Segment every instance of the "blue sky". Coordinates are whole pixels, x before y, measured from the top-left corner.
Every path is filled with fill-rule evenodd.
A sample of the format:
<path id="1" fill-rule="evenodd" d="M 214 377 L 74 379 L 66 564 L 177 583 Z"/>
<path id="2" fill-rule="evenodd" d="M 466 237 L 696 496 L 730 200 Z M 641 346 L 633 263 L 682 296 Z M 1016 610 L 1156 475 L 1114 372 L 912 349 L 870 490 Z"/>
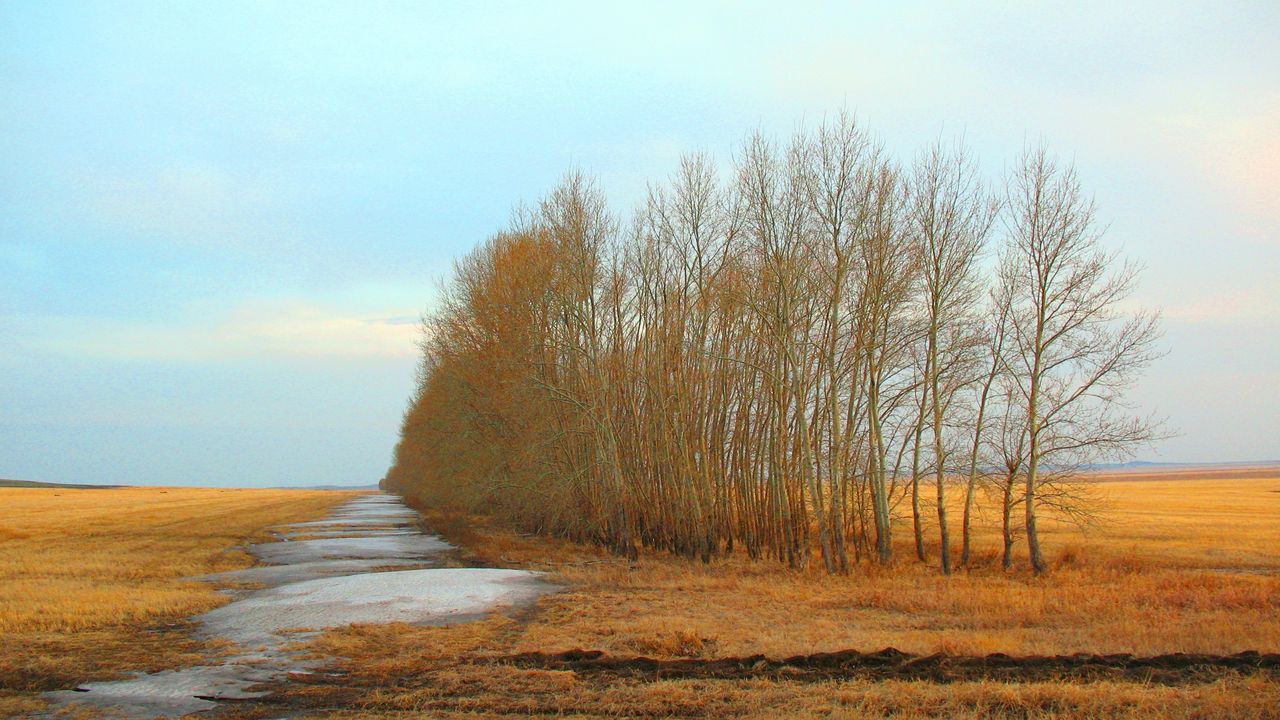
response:
<path id="1" fill-rule="evenodd" d="M 841 108 L 853 109 L 904 160 L 937 135 L 963 133 L 995 180 L 1026 142 L 1041 140 L 1076 163 L 1110 225 L 1106 241 L 1148 264 L 1134 304 L 1164 308 L 1167 350 L 1132 397 L 1142 409 L 1168 416 L 1180 433 L 1144 456 L 1165 461 L 1280 460 L 1280 47 L 1276 4 L 1080 3 L 1058 8 L 999 3 L 961 9 L 950 4 L 638 4 L 609 10 L 606 3 L 0 3 L 0 477 L 64 481 L 223 485 L 353 484 L 377 481 L 385 469 L 414 376 L 416 321 L 452 260 L 504 224 L 516 203 L 534 200 L 572 166 L 597 174 L 619 210 L 626 210 L 687 151 L 707 150 L 726 161 L 744 132 L 757 128 L 783 134 Z"/>

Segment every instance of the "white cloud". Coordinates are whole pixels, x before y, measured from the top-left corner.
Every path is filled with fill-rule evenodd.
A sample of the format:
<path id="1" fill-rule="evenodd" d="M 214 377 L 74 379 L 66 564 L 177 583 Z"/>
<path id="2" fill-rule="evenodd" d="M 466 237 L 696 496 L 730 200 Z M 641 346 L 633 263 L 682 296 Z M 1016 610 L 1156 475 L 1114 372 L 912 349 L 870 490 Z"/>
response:
<path id="1" fill-rule="evenodd" d="M 402 308 L 388 309 L 381 313 L 357 314 L 302 300 L 251 300 L 217 313 L 215 317 L 177 322 L 106 320 L 82 317 L 44 318 L 38 344 L 41 350 L 80 356 L 130 360 L 218 360 L 254 357 L 407 357 L 417 353 L 418 326 Z"/>

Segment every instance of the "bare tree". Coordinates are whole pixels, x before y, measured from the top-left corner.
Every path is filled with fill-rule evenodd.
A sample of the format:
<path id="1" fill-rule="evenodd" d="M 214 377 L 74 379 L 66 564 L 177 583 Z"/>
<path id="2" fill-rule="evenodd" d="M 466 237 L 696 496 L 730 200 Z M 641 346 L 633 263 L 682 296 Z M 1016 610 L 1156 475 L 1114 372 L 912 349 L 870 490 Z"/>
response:
<path id="1" fill-rule="evenodd" d="M 821 274 L 816 300 L 819 304 L 815 412 L 816 429 L 812 435 L 819 486 L 813 491 L 822 550 L 829 572 L 848 572 L 847 546 L 849 530 L 850 476 L 855 465 L 858 394 L 851 379 L 856 372 L 859 351 L 847 310 L 850 297 L 855 296 L 858 279 L 855 269 L 857 232 L 864 225 L 869 208 L 866 198 L 867 183 L 865 158 L 871 141 L 852 115 L 843 113 L 822 125 L 808 147 L 801 173 L 805 194 L 812 209 L 815 266 Z"/>
<path id="2" fill-rule="evenodd" d="M 981 332 L 986 341 L 983 350 L 986 372 L 978 381 L 975 399 L 962 519 L 962 536 L 961 567 L 968 567 L 971 558 L 972 538 L 972 518 L 976 492 L 980 476 L 979 462 L 982 455 L 984 434 L 987 429 L 988 412 L 992 399 L 991 393 L 1002 373 L 1004 345 L 1008 324 L 1010 288 L 1002 285 L 992 289 L 989 316 L 985 329 Z"/>
<path id="3" fill-rule="evenodd" d="M 1131 294 L 1138 267 L 1100 248 L 1095 204 L 1083 195 L 1074 167 L 1060 165 L 1041 147 L 1026 150 L 1008 182 L 1006 202 L 1008 239 L 1000 269 L 1012 290 L 1009 341 L 1005 364 L 1015 383 L 1027 423 L 1027 451 L 1024 499 L 1025 527 L 1031 563 L 1037 574 L 1047 570 L 1037 531 L 1037 494 L 1044 470 L 1058 470 L 1098 458 L 1121 456 L 1153 437 L 1157 426 L 1149 419 L 1134 417 L 1123 402 L 1123 393 L 1155 356 L 1158 315 L 1151 312 L 1122 317 L 1120 303 Z"/>
<path id="4" fill-rule="evenodd" d="M 951 572 L 950 542 L 945 494 L 947 462 L 943 423 L 957 392 L 971 381 L 972 359 L 981 341 L 974 315 L 983 285 L 978 273 L 986 240 L 996 216 L 997 205 L 980 182 L 976 164 L 959 143 L 948 146 L 939 141 L 917 160 L 913 173 L 911 214 L 913 231 L 920 248 L 922 297 L 925 319 L 925 355 L 923 365 L 922 411 L 927 404 L 930 414 L 937 509 L 941 546 L 941 569 L 945 575 Z"/>
<path id="5" fill-rule="evenodd" d="M 867 473 L 874 519 L 877 559 L 883 564 L 890 562 L 892 551 L 890 520 L 890 476 L 897 476 L 889 470 L 886 436 L 888 412 L 895 405 L 884 396 L 887 384 L 903 359 L 910 340 L 903 333 L 903 319 L 908 311 L 910 295 L 919 265 L 918 249 L 906 240 L 906 220 L 903 208 L 905 195 L 900 169 L 884 157 L 875 157 L 868 173 L 868 217 L 859 239 L 858 258 L 862 274 L 856 310 L 859 347 L 863 350 L 861 379 L 865 386 L 867 426 L 866 440 L 868 464 Z"/>

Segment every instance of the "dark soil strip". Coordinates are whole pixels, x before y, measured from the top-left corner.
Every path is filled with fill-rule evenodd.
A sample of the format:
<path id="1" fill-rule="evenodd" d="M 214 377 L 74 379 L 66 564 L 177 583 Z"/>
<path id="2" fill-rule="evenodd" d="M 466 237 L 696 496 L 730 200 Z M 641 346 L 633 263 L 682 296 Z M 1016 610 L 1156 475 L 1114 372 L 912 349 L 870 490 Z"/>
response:
<path id="1" fill-rule="evenodd" d="M 1014 657 L 1000 653 L 983 656 L 946 655 L 913 655 L 891 648 L 864 654 L 853 650 L 771 659 L 762 655 L 743 657 L 659 660 L 643 657 L 610 657 L 599 651 L 573 650 L 555 654 L 525 653 L 490 660 L 526 668 L 572 671 L 579 674 L 642 680 L 677 679 L 732 679 L 759 678 L 813 682 L 839 679 L 957 681 L 986 680 L 1018 682 L 1070 680 L 1128 680 L 1172 685 L 1209 682 L 1230 675 L 1263 673 L 1280 678 L 1280 654 L 1262 654 L 1250 651 L 1232 655 L 1186 654 L 1182 653 L 1145 657 L 1122 654 L 1086 654 Z"/>

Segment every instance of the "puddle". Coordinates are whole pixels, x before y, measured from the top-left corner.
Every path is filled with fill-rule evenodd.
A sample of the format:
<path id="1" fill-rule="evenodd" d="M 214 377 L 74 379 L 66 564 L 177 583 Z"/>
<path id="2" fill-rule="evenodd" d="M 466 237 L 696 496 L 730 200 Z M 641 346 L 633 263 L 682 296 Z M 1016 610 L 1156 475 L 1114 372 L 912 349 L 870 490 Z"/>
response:
<path id="1" fill-rule="evenodd" d="M 231 586 L 233 602 L 194 618 L 202 637 L 230 639 L 239 649 L 214 664 L 134 676 L 128 680 L 86 683 L 73 690 L 46 693 L 53 713 L 84 705 L 127 718 L 146 719 L 177 716 L 214 709 L 220 700 L 242 700 L 257 697 L 253 686 L 284 678 L 288 672 L 303 672 L 316 665 L 282 650 L 285 646 L 322 629 L 358 623 L 402 622 L 438 625 L 469 621 L 499 607 L 529 604 L 554 588 L 534 572 L 504 569 L 439 567 L 451 545 L 418 529 L 417 514 L 391 495 L 363 496 L 338 507 L 329 519 L 276 527 L 273 531 L 281 540 L 245 548 L 266 565 L 197 578 Z M 234 588 L 236 584 L 256 586 L 252 589 Z"/>
<path id="2" fill-rule="evenodd" d="M 358 623 L 402 622 L 443 624 L 460 617 L 471 618 L 499 605 L 510 605 L 538 595 L 542 581 L 522 570 L 450 568 L 367 573 L 298 582 L 255 593 L 250 597 L 212 611 L 200 617 L 205 634 L 232 640 L 245 646 L 268 645 L 284 630 L 295 628 L 324 629 Z"/>

